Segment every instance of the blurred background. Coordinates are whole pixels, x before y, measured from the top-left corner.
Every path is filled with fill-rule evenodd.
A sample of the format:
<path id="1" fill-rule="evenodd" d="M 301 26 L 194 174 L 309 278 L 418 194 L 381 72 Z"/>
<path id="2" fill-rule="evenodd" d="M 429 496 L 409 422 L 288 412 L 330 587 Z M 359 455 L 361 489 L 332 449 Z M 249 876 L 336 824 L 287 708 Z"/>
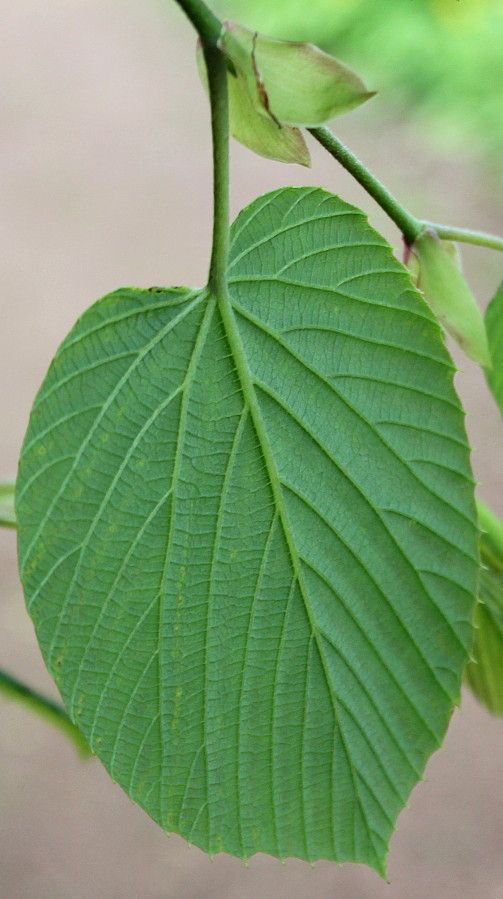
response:
<path id="1" fill-rule="evenodd" d="M 203 284 L 206 275 L 211 229 L 211 168 L 208 109 L 194 63 L 194 37 L 189 25 L 171 0 L 0 0 L 1 163 L 2 311 L 0 334 L 0 481 L 13 476 L 32 401 L 55 350 L 80 313 L 96 298 L 121 285 Z M 287 899 L 500 899 L 503 894 L 503 723 L 494 720 L 467 695 L 449 730 L 444 750 L 434 756 L 392 839 L 388 885 L 364 868 L 319 862 L 316 866 L 256 856 L 247 870 L 235 859 L 218 856 L 213 863 L 178 837 L 167 837 L 111 783 L 98 761 L 82 763 L 61 735 L 0 695 L 0 899 L 260 899 L 272 896 Z M 281 38 L 312 40 L 353 66 L 379 96 L 334 124 L 336 132 L 416 216 L 435 221 L 502 233 L 503 131 L 503 5 L 501 0 L 220 0 L 213 5 L 217 13 Z M 265 161 L 236 144 L 232 149 L 234 214 L 261 192 L 288 184 L 320 184 L 367 210 L 371 221 L 400 251 L 399 233 L 352 179 L 314 144 L 312 171 Z M 54 696 L 24 606 L 16 572 L 14 532 L 0 530 L 0 665 Z M 503 515 L 502 424 L 476 367 L 458 356 L 457 385 L 467 409 L 474 467 L 482 495 Z M 464 269 L 483 307 L 502 279 L 503 256 L 468 246 L 463 249 Z"/>

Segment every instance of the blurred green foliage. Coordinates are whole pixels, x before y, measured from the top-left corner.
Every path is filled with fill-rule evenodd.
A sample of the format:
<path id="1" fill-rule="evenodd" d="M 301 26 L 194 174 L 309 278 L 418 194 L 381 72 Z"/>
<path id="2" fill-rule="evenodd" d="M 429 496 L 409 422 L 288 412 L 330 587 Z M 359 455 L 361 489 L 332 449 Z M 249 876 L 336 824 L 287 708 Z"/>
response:
<path id="1" fill-rule="evenodd" d="M 377 89 L 389 104 L 390 114 L 422 126 L 437 143 L 448 145 L 461 144 L 471 154 L 485 153 L 495 165 L 503 166 L 503 0 L 215 0 L 213 5 L 219 15 L 235 19 L 266 34 L 286 39 L 311 41 L 339 57 L 365 78 L 370 89 Z"/>

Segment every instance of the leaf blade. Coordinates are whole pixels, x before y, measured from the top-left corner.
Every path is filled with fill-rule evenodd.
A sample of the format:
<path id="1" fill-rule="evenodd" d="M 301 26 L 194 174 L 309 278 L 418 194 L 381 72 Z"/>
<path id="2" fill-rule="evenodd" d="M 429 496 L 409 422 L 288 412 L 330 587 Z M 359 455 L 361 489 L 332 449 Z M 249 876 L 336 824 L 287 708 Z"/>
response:
<path id="1" fill-rule="evenodd" d="M 320 190 L 274 191 L 245 210 L 234 224 L 228 299 L 195 292 L 118 292 L 90 309 L 63 345 L 37 401 L 22 460 L 18 497 L 22 576 L 41 645 L 71 711 L 112 775 L 166 829 L 173 829 L 211 853 L 223 850 L 245 858 L 259 850 L 279 856 L 364 861 L 381 872 L 395 820 L 430 753 L 440 744 L 455 701 L 471 638 L 471 616 L 478 564 L 473 492 L 462 413 L 452 386 L 453 369 L 435 320 L 383 239 L 369 228 L 361 212 Z M 44 476 L 39 473 L 40 446 L 51 460 Z M 81 414 L 69 423 L 63 412 L 80 404 Z M 86 501 L 74 515 L 77 489 Z"/>

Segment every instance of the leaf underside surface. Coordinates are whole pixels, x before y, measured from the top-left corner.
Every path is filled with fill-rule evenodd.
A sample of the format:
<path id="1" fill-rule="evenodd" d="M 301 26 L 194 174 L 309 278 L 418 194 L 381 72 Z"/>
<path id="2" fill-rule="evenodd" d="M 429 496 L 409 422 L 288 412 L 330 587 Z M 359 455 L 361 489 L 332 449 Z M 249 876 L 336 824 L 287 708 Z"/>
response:
<path id="1" fill-rule="evenodd" d="M 59 350 L 35 402 L 22 455 L 17 495 L 20 571 L 42 651 L 72 716 L 114 779 L 167 831 L 175 831 L 210 853 L 224 851 L 245 858 L 260 850 L 279 857 L 365 862 L 383 873 L 390 833 L 430 754 L 440 745 L 456 700 L 470 644 L 478 562 L 476 517 L 463 414 L 453 387 L 453 369 L 437 323 L 384 239 L 371 228 L 362 212 L 320 189 L 282 189 L 262 197 L 241 213 L 233 227 L 229 272 L 230 299 L 187 289 L 119 290 L 96 303 L 79 320 Z"/>
<path id="2" fill-rule="evenodd" d="M 474 694 L 494 715 L 503 716 L 503 547 L 488 534 L 482 533 L 480 539 L 482 568 L 479 585 L 479 601 L 475 616 L 475 635 L 472 658 L 466 669 L 466 681 Z M 503 415 L 503 281 L 488 307 L 485 320 L 492 361 L 492 369 L 486 369 L 487 382 Z"/>

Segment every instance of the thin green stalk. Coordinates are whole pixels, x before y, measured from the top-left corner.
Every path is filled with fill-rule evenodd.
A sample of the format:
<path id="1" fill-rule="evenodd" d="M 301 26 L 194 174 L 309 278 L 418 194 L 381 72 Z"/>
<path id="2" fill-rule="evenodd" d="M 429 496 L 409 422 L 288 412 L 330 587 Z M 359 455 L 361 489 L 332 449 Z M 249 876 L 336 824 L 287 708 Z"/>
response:
<path id="1" fill-rule="evenodd" d="M 217 296 L 225 294 L 227 290 L 227 265 L 229 245 L 229 118 L 227 76 L 227 68 L 225 59 L 217 44 L 223 25 L 202 0 L 176 0 L 197 30 L 202 42 L 208 77 L 211 111 L 213 158 L 213 185 L 214 203 L 212 248 L 208 284 L 212 293 Z"/>
<path id="2" fill-rule="evenodd" d="M 484 232 L 445 226 L 424 221 L 420 223 L 425 227 L 434 229 L 441 239 L 459 242 L 464 242 L 497 250 L 503 251 L 503 237 L 492 235 Z"/>
<path id="3" fill-rule="evenodd" d="M 408 244 L 412 244 L 424 228 L 424 224 L 410 214 L 380 182 L 371 173 L 341 141 L 326 127 L 308 129 L 313 136 L 361 185 L 376 201 L 394 222 L 400 230 Z"/>
<path id="4" fill-rule="evenodd" d="M 0 512 L 0 527 L 3 527 L 12 529 L 16 529 L 17 525 L 16 521 L 12 518 L 6 515 L 5 515 Z"/>
<path id="5" fill-rule="evenodd" d="M 395 223 L 410 246 L 425 227 L 432 227 L 442 239 L 469 243 L 503 251 L 503 238 L 482 232 L 430 223 L 416 218 L 409 213 L 390 192 L 334 134 L 326 127 L 308 129 L 312 135 L 360 184 Z M 210 79 L 213 72 L 212 119 L 215 124 L 219 117 L 215 117 L 219 103 L 222 107 L 221 123 L 223 119 L 224 92 L 223 80 L 219 87 L 217 73 L 222 64 L 217 58 L 217 50 L 213 56 L 209 54 L 211 47 L 215 49 L 223 24 L 206 5 L 202 0 L 176 0 L 192 22 L 198 32 L 205 47 L 205 55 Z M 225 183 L 225 174 L 223 141 L 219 152 L 217 145 L 218 138 L 224 134 L 220 125 L 213 125 L 215 175 L 219 171 L 222 176 L 221 181 Z M 219 205 L 215 204 L 215 226 L 219 208 L 222 212 L 222 224 L 225 217 L 224 208 L 220 198 Z M 223 255 L 223 249 L 218 251 L 217 256 L 221 259 Z M 217 199 L 217 186 L 215 177 L 215 199 Z M 212 256 L 212 273 L 214 256 Z M 214 252 L 216 244 L 214 239 Z"/>
<path id="6" fill-rule="evenodd" d="M 16 528 L 16 521 L 14 507 L 14 500 L 15 484 L 10 482 L 8 483 L 0 483 L 0 526 L 10 528 Z"/>
<path id="7" fill-rule="evenodd" d="M 44 696 L 4 671 L 0 670 L 0 692 L 19 702 L 26 704 L 33 711 L 64 732 L 74 743 L 80 755 L 87 756 L 91 754 L 88 746 L 84 738 L 78 729 L 72 722 L 62 705 Z"/>
<path id="8" fill-rule="evenodd" d="M 222 23 L 207 6 L 202 0 L 175 0 L 185 13 L 194 26 L 204 44 L 215 46 L 222 30 Z"/>
<path id="9" fill-rule="evenodd" d="M 227 77 L 227 69 L 223 54 L 215 47 L 205 45 L 204 52 L 208 75 L 211 109 L 213 160 L 213 194 L 214 200 L 212 249 L 208 285 L 212 293 L 217 297 L 227 294 L 227 270 L 230 234 L 229 204 L 229 119 Z"/>
<path id="10" fill-rule="evenodd" d="M 468 229 L 462 229 L 429 222 L 417 219 L 410 214 L 396 199 L 372 174 L 349 149 L 342 144 L 328 128 L 324 127 L 308 129 L 315 138 L 361 185 L 376 201 L 398 227 L 409 245 L 411 245 L 424 228 L 433 228 L 441 239 L 469 243 L 503 251 L 503 237 Z"/>

